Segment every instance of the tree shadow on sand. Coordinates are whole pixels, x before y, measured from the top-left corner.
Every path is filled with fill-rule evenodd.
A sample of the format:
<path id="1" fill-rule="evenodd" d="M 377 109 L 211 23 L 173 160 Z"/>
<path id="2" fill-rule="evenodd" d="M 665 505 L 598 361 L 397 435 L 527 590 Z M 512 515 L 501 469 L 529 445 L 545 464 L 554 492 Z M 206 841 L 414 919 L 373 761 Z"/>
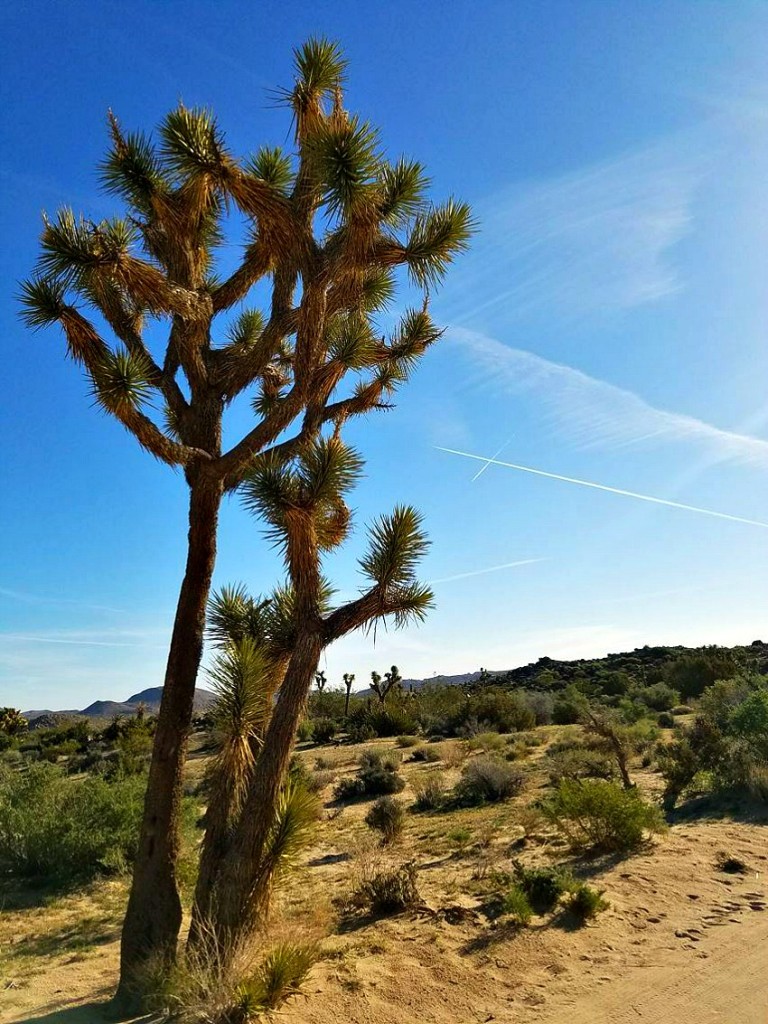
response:
<path id="1" fill-rule="evenodd" d="M 146 1015 L 138 1017 L 126 1017 L 116 1012 L 113 1003 L 105 998 L 104 1001 L 93 1002 L 55 1009 L 24 1018 L 18 1024 L 158 1024 L 161 1018 L 154 1015 Z"/>

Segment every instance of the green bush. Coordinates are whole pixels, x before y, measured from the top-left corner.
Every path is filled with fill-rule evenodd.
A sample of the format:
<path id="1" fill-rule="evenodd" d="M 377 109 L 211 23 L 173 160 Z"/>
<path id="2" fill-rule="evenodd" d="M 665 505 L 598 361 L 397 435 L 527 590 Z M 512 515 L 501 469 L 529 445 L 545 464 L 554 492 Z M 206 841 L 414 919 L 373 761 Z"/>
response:
<path id="1" fill-rule="evenodd" d="M 357 776 L 340 780 L 334 791 L 334 798 L 338 801 L 346 801 L 368 797 L 389 795 L 402 791 L 406 783 L 398 774 L 400 759 L 399 751 L 377 751 L 365 751 L 360 759 L 360 766 Z"/>
<path id="2" fill-rule="evenodd" d="M 527 926 L 530 922 L 533 915 L 533 911 L 527 895 L 518 884 L 514 884 L 506 891 L 502 897 L 500 908 L 501 914 L 508 915 L 516 923 L 521 926 Z"/>
<path id="3" fill-rule="evenodd" d="M 556 826 L 574 849 L 591 849 L 609 852 L 629 852 L 642 846 L 646 832 L 657 833 L 663 831 L 665 827 L 660 809 L 644 802 L 637 790 L 627 790 L 613 783 L 587 780 L 563 780 L 552 797 L 541 805 L 546 818 Z"/>
<path id="4" fill-rule="evenodd" d="M 573 886 L 573 880 L 568 874 L 560 869 L 543 867 L 537 868 L 525 868 L 518 861 L 515 865 L 515 874 L 516 884 L 526 896 L 532 908 L 539 914 L 544 914 L 552 910 L 560 899 Z"/>
<path id="5" fill-rule="evenodd" d="M 652 710 L 659 712 L 671 711 L 680 701 L 680 693 L 662 681 L 638 690 L 636 694 L 636 698 Z"/>
<path id="6" fill-rule="evenodd" d="M 440 745 L 424 745 L 414 749 L 409 760 L 415 762 L 436 763 L 442 759 L 442 753 Z"/>
<path id="7" fill-rule="evenodd" d="M 485 803 L 506 801 L 520 792 L 524 783 L 524 774 L 507 762 L 491 756 L 482 755 L 471 760 L 462 770 L 461 777 L 455 788 L 454 794 L 457 804 L 464 806 L 477 806 Z"/>
<path id="8" fill-rule="evenodd" d="M 0 868 L 16 877 L 43 877 L 60 882 L 68 882 L 126 869 L 135 855 L 146 780 L 137 777 L 110 783 L 100 778 L 72 779 L 51 764 L 32 764 L 24 774 L 0 766 Z"/>
<path id="9" fill-rule="evenodd" d="M 382 843 L 390 844 L 396 841 L 401 835 L 404 827 L 405 817 L 405 811 L 402 803 L 391 796 L 383 796 L 376 800 L 365 817 L 365 822 L 369 827 L 382 833 Z"/>
<path id="10" fill-rule="evenodd" d="M 593 919 L 601 912 L 608 908 L 609 904 L 603 897 L 603 891 L 591 887 L 585 883 L 577 883 L 566 896 L 565 900 L 567 908 L 581 924 Z"/>
<path id="11" fill-rule="evenodd" d="M 507 744 L 506 738 L 497 732 L 487 732 L 485 733 L 479 733 L 469 738 L 467 745 L 470 751 L 481 750 L 487 753 L 494 752 L 498 752 L 504 749 Z"/>
<path id="12" fill-rule="evenodd" d="M 312 720 L 308 718 L 304 718 L 299 724 L 297 730 L 297 742 L 309 742 L 313 737 L 313 732 L 314 726 Z"/>
<path id="13" fill-rule="evenodd" d="M 441 807 L 445 799 L 446 787 L 445 781 L 440 773 L 435 771 L 430 771 L 425 774 L 414 779 L 411 784 L 415 795 L 415 809 L 419 811 L 435 810 Z"/>
<path id="14" fill-rule="evenodd" d="M 327 718 L 317 718 L 313 723 L 312 739 L 319 744 L 327 743 L 335 737 L 338 731 L 337 724 L 333 719 Z"/>
<path id="15" fill-rule="evenodd" d="M 657 722 L 659 728 L 670 729 L 676 727 L 676 722 L 674 714 L 670 711 L 663 711 L 658 715 Z"/>
<path id="16" fill-rule="evenodd" d="M 406 749 L 416 747 L 420 741 L 418 736 L 414 735 L 401 735 L 397 737 L 397 743 L 398 747 Z"/>

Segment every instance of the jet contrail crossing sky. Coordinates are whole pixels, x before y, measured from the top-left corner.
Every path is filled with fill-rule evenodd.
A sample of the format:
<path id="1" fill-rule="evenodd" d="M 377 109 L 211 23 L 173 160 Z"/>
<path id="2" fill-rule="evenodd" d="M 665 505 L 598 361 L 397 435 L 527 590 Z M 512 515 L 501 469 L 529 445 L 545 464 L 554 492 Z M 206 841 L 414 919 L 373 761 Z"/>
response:
<path id="1" fill-rule="evenodd" d="M 617 488 L 594 482 L 582 480 L 534 468 L 443 447 L 435 446 L 437 450 L 473 460 L 559 481 L 656 504 L 762 528 L 768 529 L 768 523 L 713 510 L 694 506 L 670 500 Z"/>

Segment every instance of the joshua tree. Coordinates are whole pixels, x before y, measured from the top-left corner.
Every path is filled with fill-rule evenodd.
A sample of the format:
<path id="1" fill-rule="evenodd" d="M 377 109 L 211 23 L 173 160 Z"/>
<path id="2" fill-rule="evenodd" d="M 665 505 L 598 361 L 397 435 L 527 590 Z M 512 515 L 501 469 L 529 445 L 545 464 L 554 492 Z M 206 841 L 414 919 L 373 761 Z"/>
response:
<path id="1" fill-rule="evenodd" d="M 315 673 L 315 682 L 318 692 L 322 694 L 326 685 L 327 681 L 326 676 L 324 671 L 319 671 Z"/>
<path id="2" fill-rule="evenodd" d="M 351 691 L 355 678 L 355 673 L 343 673 L 343 680 L 345 687 L 345 702 L 344 713 L 345 717 L 348 716 Z"/>
<path id="3" fill-rule="evenodd" d="M 0 709 L 0 732 L 4 732 L 8 735 L 15 735 L 27 728 L 28 723 L 19 710 L 11 707 L 4 707 Z"/>
<path id="4" fill-rule="evenodd" d="M 223 495 L 244 481 L 256 456 L 294 457 L 327 426 L 391 405 L 390 396 L 439 333 L 425 305 L 407 312 L 388 338 L 374 318 L 394 297 L 396 268 L 406 268 L 413 283 L 425 291 L 439 281 L 472 232 L 468 207 L 452 200 L 434 207 L 426 199 L 428 183 L 420 164 L 409 159 L 386 160 L 376 130 L 343 110 L 344 63 L 337 45 L 313 39 L 297 51 L 295 85 L 283 94 L 296 130 L 293 154 L 265 147 L 243 161 L 232 154 L 212 113 L 180 106 L 161 123 L 157 142 L 140 133 L 126 133 L 110 112 L 111 147 L 102 168 L 103 183 L 127 208 L 127 217 L 93 222 L 64 209 L 44 223 L 38 267 L 21 291 L 26 322 L 33 328 L 56 324 L 63 329 L 69 355 L 82 366 L 96 402 L 128 430 L 145 450 L 166 464 L 182 468 L 189 491 L 188 552 L 171 639 L 131 893 L 123 931 L 120 996 L 128 996 L 139 969 L 148 957 L 174 956 L 182 916 L 176 876 L 183 769 L 202 646 L 206 604 L 215 560 L 218 514 Z M 231 209 L 237 210 L 251 230 L 238 267 L 226 277 L 216 277 L 216 256 Z M 222 441 L 223 412 L 252 388 L 253 427 L 225 451 Z M 271 291 L 265 314 L 243 306 L 259 282 Z M 148 320 L 168 327 L 165 348 L 159 352 L 145 327 Z M 152 418 L 152 405 L 158 404 L 165 415 Z"/>
<path id="5" fill-rule="evenodd" d="M 243 488 L 247 506 L 267 521 L 271 536 L 284 553 L 288 578 L 284 588 L 277 628 L 267 629 L 264 647 L 268 661 L 290 650 L 274 703 L 272 686 L 257 683 L 258 670 L 254 671 L 254 688 L 269 696 L 258 705 L 267 710 L 269 721 L 264 728 L 260 718 L 252 730 L 258 751 L 251 740 L 242 760 L 247 764 L 244 792 L 229 800 L 230 822 L 216 848 L 216 866 L 212 872 L 206 859 L 208 835 L 204 841 L 203 860 L 206 865 L 206 892 L 199 885 L 194 915 L 201 923 L 193 932 L 192 943 L 214 941 L 217 963 L 238 947 L 262 919 L 267 906 L 280 845 L 286 826 L 286 773 L 296 733 L 323 649 L 347 633 L 389 617 L 397 627 L 422 618 L 433 601 L 430 589 L 416 581 L 415 569 L 428 544 L 416 511 L 400 506 L 370 527 L 368 551 L 359 563 L 367 583 L 360 598 L 334 609 L 329 607 L 329 588 L 322 576 L 322 554 L 338 546 L 347 535 L 351 519 L 344 497 L 362 471 L 361 459 L 334 434 L 328 438 L 320 437 L 288 461 L 273 455 L 260 459 Z M 252 650 L 230 647 L 225 665 L 228 676 L 241 679 Z M 224 787 L 234 788 L 229 778 L 242 776 L 237 770 L 224 775 Z M 399 677 L 393 666 L 390 686 Z"/>
<path id="6" fill-rule="evenodd" d="M 381 704 L 385 703 L 388 696 L 392 689 L 400 686 L 402 679 L 399 673 L 397 666 L 392 666 L 389 672 L 386 672 L 383 679 L 379 673 L 372 671 L 371 676 L 371 687 L 377 695 Z"/>
<path id="7" fill-rule="evenodd" d="M 344 61 L 336 45 L 313 39 L 296 52 L 296 85 L 285 93 L 296 130 L 293 156 L 265 147 L 247 160 L 235 159 L 211 113 L 179 107 L 161 123 L 159 143 L 139 133 L 126 134 L 111 114 L 112 147 L 101 168 L 105 188 L 127 205 L 128 217 L 92 222 L 64 209 L 44 224 L 38 268 L 22 289 L 26 321 L 33 329 L 56 324 L 65 332 L 69 353 L 83 368 L 98 405 L 122 424 L 148 453 L 183 472 L 189 491 L 187 560 L 177 605 L 122 948 L 122 995 L 146 956 L 174 953 L 181 917 L 175 872 L 183 763 L 202 649 L 206 605 L 215 558 L 218 511 L 223 495 L 243 482 L 256 456 L 269 452 L 284 458 L 297 454 L 324 427 L 389 406 L 389 397 L 438 333 L 425 306 L 407 312 L 387 340 L 373 318 L 393 298 L 395 268 L 406 266 L 414 283 L 426 289 L 438 282 L 455 255 L 466 247 L 471 227 L 468 207 L 452 201 L 433 208 L 426 200 L 427 181 L 420 163 L 402 159 L 390 164 L 383 156 L 377 131 L 343 110 Z M 228 209 L 238 209 L 252 230 L 239 267 L 223 279 L 215 276 L 215 259 Z M 253 428 L 224 452 L 222 445 L 223 412 L 250 388 L 255 389 Z M 260 281 L 272 291 L 266 313 L 240 307 Z M 148 320 L 168 326 L 166 349 L 159 353 L 144 328 Z M 165 414 L 159 423 L 151 414 L 151 402 L 159 402 Z"/>

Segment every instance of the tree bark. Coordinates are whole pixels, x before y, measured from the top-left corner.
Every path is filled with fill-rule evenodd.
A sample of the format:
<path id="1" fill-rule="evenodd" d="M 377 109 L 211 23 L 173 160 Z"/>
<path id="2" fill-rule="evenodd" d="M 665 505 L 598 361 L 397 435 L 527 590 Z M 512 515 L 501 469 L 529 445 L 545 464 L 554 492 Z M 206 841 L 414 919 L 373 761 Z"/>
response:
<path id="1" fill-rule="evenodd" d="M 263 856 L 274 820 L 277 800 L 287 772 L 297 729 L 323 648 L 320 630 L 307 630 L 297 640 L 248 790 L 248 796 L 221 866 L 211 909 L 210 926 L 211 936 L 222 958 L 234 952 L 253 929 L 268 890 L 270 879 L 262 873 Z"/>
<path id="2" fill-rule="evenodd" d="M 128 907 L 122 933 L 120 982 L 115 999 L 122 1005 L 140 1005 L 140 970 L 150 958 L 162 957 L 171 962 L 175 955 L 182 914 L 176 874 L 184 763 L 193 712 L 195 684 L 202 654 L 206 609 L 215 559 L 218 516 L 222 493 L 222 483 L 200 474 L 190 483 L 188 550 L 185 573 L 179 595 L 154 742 L 139 844 Z"/>

